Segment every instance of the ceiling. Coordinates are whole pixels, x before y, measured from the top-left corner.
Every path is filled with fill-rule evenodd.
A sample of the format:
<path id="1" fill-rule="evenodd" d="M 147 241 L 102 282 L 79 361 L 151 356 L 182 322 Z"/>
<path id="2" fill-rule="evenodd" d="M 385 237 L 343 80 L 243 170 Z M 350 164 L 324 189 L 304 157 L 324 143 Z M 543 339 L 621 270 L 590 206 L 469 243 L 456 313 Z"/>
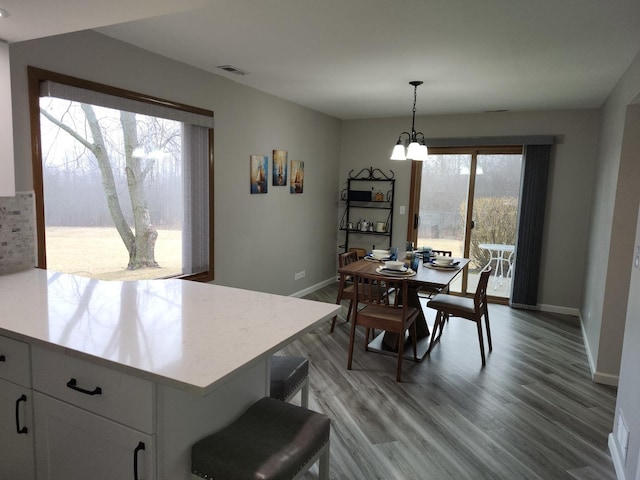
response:
<path id="1" fill-rule="evenodd" d="M 9 18 L 0 19 L 0 37 L 9 43 L 95 27 L 99 32 L 342 119 L 410 115 L 414 90 L 407 82 L 421 79 L 424 83 L 418 90 L 417 115 L 467 113 L 502 110 L 521 111 L 599 107 L 640 50 L 640 0 L 627 0 L 191 0 L 0 0 L 0 8 L 9 11 Z M 228 73 L 216 67 L 229 64 L 248 73 L 243 76 Z"/>

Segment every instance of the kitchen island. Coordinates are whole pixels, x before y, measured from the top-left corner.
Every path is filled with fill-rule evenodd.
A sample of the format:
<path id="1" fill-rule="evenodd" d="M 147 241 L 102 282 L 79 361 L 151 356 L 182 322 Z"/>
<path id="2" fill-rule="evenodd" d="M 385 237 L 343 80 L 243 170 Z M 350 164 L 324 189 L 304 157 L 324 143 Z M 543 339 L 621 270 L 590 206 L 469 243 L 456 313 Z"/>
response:
<path id="1" fill-rule="evenodd" d="M 11 422 L 17 422 L 12 431 L 25 445 L 16 447 L 14 439 L 0 438 L 0 444 L 12 444 L 24 456 L 35 455 L 35 473 L 21 472 L 22 478 L 55 479 L 82 478 L 105 479 L 138 477 L 173 480 L 189 478 L 190 448 L 194 442 L 231 422 L 255 400 L 269 394 L 269 356 L 300 335 L 337 313 L 339 306 L 293 298 L 176 279 L 121 282 L 110 282 L 36 269 L 0 277 L 0 356 L 3 348 L 10 352 L 0 364 L 0 385 L 9 398 L 1 406 L 11 408 Z M 0 478 L 4 478 L 4 467 L 6 459 L 0 458 Z M 11 394 L 27 397 L 22 401 L 12 400 Z M 20 427 L 26 427 L 28 434 L 16 434 Z"/>

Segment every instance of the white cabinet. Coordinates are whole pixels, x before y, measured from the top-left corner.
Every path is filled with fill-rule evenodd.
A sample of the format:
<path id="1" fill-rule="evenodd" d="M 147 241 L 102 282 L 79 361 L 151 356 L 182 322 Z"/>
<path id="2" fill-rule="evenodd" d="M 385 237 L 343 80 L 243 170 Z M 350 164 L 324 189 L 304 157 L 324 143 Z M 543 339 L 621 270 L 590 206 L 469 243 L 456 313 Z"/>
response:
<path id="1" fill-rule="evenodd" d="M 29 347 L 25 343 L 4 337 L 0 337 L 0 480 L 31 480 L 35 479 L 34 457 L 33 401 L 31 386 L 29 355 Z"/>
<path id="2" fill-rule="evenodd" d="M 34 480 L 34 456 L 32 406 L 33 401 L 31 390 L 4 380 L 0 380 L 0 480 Z"/>
<path id="3" fill-rule="evenodd" d="M 10 75 L 10 69 L 9 48 L 8 44 L 0 40 L 0 196 L 15 196 L 14 156 L 13 135 L 12 105 Z"/>
<path id="4" fill-rule="evenodd" d="M 60 480 L 81 479 L 104 480 L 128 480 L 155 479 L 155 453 L 154 437 L 82 409 L 42 394 L 35 392 L 35 422 L 38 427 L 36 441 L 38 480 Z"/>
<path id="5" fill-rule="evenodd" d="M 64 480 L 90 478 L 94 480 L 148 480 L 156 478 L 156 449 L 153 431 L 153 383 L 148 381 L 64 354 L 33 346 L 31 353 L 33 372 L 34 406 L 34 421 L 37 426 L 35 445 L 38 480 Z"/>

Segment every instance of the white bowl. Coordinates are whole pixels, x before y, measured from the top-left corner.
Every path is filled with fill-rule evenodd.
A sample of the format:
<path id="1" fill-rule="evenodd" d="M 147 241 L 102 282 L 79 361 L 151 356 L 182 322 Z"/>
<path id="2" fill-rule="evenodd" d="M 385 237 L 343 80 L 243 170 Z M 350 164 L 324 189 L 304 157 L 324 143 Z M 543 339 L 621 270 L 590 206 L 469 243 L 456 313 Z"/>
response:
<path id="1" fill-rule="evenodd" d="M 389 256 L 389 251 L 387 250 L 381 250 L 376 249 L 372 250 L 371 254 L 374 258 L 379 259 L 388 258 Z"/>
<path id="2" fill-rule="evenodd" d="M 405 266 L 404 262 L 398 261 L 386 261 L 385 264 L 385 268 L 395 270 L 402 270 Z"/>
<path id="3" fill-rule="evenodd" d="M 435 260 L 435 264 L 439 266 L 447 266 L 451 265 L 453 261 L 452 257 L 444 256 L 436 256 Z"/>

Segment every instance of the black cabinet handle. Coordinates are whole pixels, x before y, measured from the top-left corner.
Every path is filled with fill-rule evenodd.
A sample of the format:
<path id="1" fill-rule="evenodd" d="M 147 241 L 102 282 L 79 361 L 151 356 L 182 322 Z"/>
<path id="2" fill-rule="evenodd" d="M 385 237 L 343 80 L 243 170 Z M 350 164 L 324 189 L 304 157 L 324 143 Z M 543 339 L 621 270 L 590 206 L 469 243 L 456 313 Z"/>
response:
<path id="1" fill-rule="evenodd" d="M 26 395 L 22 394 L 16 401 L 15 413 L 16 421 L 16 425 L 17 433 L 20 434 L 25 434 L 29 433 L 27 427 L 20 427 L 19 413 L 20 405 L 21 401 L 26 403 L 27 399 Z"/>
<path id="2" fill-rule="evenodd" d="M 5 355 L 0 355 L 0 362 L 5 362 L 6 360 L 6 359 Z"/>
<path id="3" fill-rule="evenodd" d="M 138 455 L 141 450 L 145 450 L 145 445 L 143 442 L 139 442 L 137 446 L 134 451 L 134 480 L 139 480 L 138 473 Z"/>
<path id="4" fill-rule="evenodd" d="M 84 394 L 89 395 L 98 395 L 102 394 L 102 390 L 100 387 L 96 387 L 94 390 L 90 391 L 77 386 L 77 382 L 75 378 L 71 378 L 67 383 L 66 386 L 69 388 Z"/>

